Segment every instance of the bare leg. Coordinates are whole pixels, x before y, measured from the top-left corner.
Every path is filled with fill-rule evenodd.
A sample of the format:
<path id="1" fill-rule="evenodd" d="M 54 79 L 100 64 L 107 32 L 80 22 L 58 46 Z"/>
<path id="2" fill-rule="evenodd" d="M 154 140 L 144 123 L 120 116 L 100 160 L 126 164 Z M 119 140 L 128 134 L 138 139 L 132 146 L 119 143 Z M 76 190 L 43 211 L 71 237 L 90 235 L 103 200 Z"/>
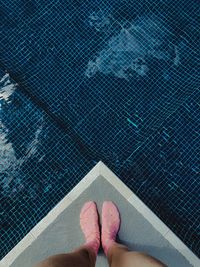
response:
<path id="1" fill-rule="evenodd" d="M 39 263 L 36 267 L 93 267 L 95 266 L 96 258 L 96 254 L 93 249 L 87 246 L 82 246 L 73 252 L 65 254 L 61 254 L 52 256 Z"/>
<path id="2" fill-rule="evenodd" d="M 127 247 L 117 243 L 115 240 L 120 226 L 120 217 L 119 212 L 117 208 L 113 203 L 109 201 L 104 201 L 102 209 L 102 244 L 103 248 L 108 260 L 110 267 L 167 267 L 158 260 L 146 254 L 134 251 L 129 251 Z"/>
<path id="3" fill-rule="evenodd" d="M 133 251 L 129 251 L 127 247 L 123 245 L 119 244 L 115 242 L 109 249 L 108 252 L 107 256 L 109 264 L 110 267 L 167 267 L 167 266 L 158 260 L 144 253 Z"/>
<path id="4" fill-rule="evenodd" d="M 36 267 L 95 267 L 96 258 L 98 251 L 100 243 L 100 235 L 99 230 L 98 219 L 97 208 L 95 202 L 90 201 L 85 203 L 81 210 L 80 217 L 80 225 L 83 232 L 86 240 L 85 244 L 74 251 L 70 253 L 64 254 L 55 255 L 48 258 L 37 265 Z"/>

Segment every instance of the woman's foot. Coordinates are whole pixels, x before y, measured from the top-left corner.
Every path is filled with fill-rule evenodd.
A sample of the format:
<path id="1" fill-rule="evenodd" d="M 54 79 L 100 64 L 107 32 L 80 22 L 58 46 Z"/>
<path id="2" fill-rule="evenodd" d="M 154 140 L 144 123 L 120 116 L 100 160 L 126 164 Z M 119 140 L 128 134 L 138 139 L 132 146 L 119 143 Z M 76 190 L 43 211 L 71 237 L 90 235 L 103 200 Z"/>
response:
<path id="1" fill-rule="evenodd" d="M 86 245 L 94 250 L 96 255 L 97 255 L 99 249 L 100 243 L 100 234 L 98 220 L 98 214 L 97 210 L 96 203 L 92 201 L 90 201 L 85 203 L 81 210 L 80 217 L 80 225 L 85 237 L 86 241 L 85 245 Z"/>
<path id="2" fill-rule="evenodd" d="M 110 201 L 106 201 L 103 203 L 102 212 L 102 227 L 101 238 L 102 246 L 107 257 L 108 250 L 115 241 L 116 239 L 117 234 L 119 230 L 120 224 L 120 217 L 119 212 L 116 206 Z"/>

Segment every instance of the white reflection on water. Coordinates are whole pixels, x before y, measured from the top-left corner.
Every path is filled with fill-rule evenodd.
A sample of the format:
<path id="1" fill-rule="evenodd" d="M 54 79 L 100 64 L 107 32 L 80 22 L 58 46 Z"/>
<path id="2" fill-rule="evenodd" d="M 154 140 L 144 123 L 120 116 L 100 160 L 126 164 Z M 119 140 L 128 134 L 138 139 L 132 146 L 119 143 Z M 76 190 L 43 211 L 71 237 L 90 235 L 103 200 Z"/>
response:
<path id="1" fill-rule="evenodd" d="M 3 186 L 5 186 L 9 184 L 12 179 L 12 170 L 15 169 L 15 166 L 18 165 L 18 160 L 16 159 L 15 152 L 12 146 L 12 143 L 8 142 L 7 137 L 8 130 L 2 122 L 1 117 L 0 115 L 0 173 L 7 172 L 5 171 L 9 170 L 10 175 L 8 175 L 6 183 L 4 180 Z M 16 85 L 10 81 L 10 79 L 9 74 L 5 74 L 0 81 L 0 114 L 1 116 L 2 109 L 2 105 L 1 100 L 5 101 L 3 102 L 8 102 L 10 97 L 14 91 L 16 87 Z"/>
<path id="2" fill-rule="evenodd" d="M 7 194 L 10 190 L 9 185 L 13 179 L 15 175 L 16 171 L 17 168 L 22 164 L 23 160 L 24 159 L 17 159 L 15 155 L 15 152 L 13 148 L 12 143 L 8 142 L 7 138 L 7 134 L 8 130 L 0 120 L 0 175 L 1 173 L 3 178 L 1 181 L 3 192 L 1 193 Z M 0 108 L 1 110 L 1 106 Z"/>
<path id="3" fill-rule="evenodd" d="M 88 78 L 93 77 L 98 71 L 106 75 L 111 74 L 119 78 L 127 79 L 134 73 L 140 76 L 145 76 L 148 72 L 151 65 L 151 58 L 164 61 L 168 64 L 177 66 L 180 61 L 180 55 L 178 52 L 178 48 L 172 44 L 172 34 L 164 22 L 155 16 L 148 16 L 150 17 L 141 18 L 134 22 L 132 24 L 129 28 L 125 28 L 119 22 L 121 29 L 119 33 L 112 36 L 105 46 L 103 50 L 99 52 L 95 59 L 88 62 L 87 68 L 85 74 Z"/>
<path id="4" fill-rule="evenodd" d="M 3 99 L 7 101 L 9 100 L 9 96 L 13 93 L 16 87 L 16 84 L 12 83 L 10 80 L 9 74 L 8 73 L 3 76 L 3 77 L 0 81 L 0 99 Z"/>
<path id="5" fill-rule="evenodd" d="M 9 130 L 6 126 L 2 121 L 3 114 L 9 110 L 9 105 L 12 104 L 12 98 L 9 97 L 14 93 L 16 88 L 16 84 L 10 80 L 9 74 L 5 74 L 0 81 L 0 176 L 1 178 L 0 183 L 2 187 L 3 192 L 0 193 L 9 196 L 11 196 L 24 189 L 24 187 L 21 175 L 19 174 L 20 168 L 25 161 L 30 157 L 35 155 L 37 151 L 40 138 L 40 134 L 42 131 L 44 123 L 43 120 L 43 116 L 41 115 L 37 123 L 38 127 L 34 134 L 32 141 L 26 144 L 26 148 L 25 152 L 22 157 L 16 157 L 15 150 L 13 144 L 9 140 L 8 136 Z M 24 101 L 24 106 L 20 108 L 22 108 L 22 110 L 27 108 L 27 112 L 34 112 L 29 105 L 30 105 L 29 101 Z M 16 115 L 11 114 L 10 118 L 11 122 L 15 121 Z M 16 140 L 19 133 L 18 133 L 16 129 Z M 14 185 L 10 186 L 10 185 L 14 180 Z M 4 105 L 6 106 L 6 110 L 4 110 Z"/>
<path id="6" fill-rule="evenodd" d="M 100 9 L 97 11 L 95 11 L 89 15 L 88 22 L 90 26 L 95 28 L 95 30 L 100 31 L 106 27 L 110 24 L 110 19 L 108 14 L 107 13 L 109 12 L 104 12 L 104 11 Z"/>

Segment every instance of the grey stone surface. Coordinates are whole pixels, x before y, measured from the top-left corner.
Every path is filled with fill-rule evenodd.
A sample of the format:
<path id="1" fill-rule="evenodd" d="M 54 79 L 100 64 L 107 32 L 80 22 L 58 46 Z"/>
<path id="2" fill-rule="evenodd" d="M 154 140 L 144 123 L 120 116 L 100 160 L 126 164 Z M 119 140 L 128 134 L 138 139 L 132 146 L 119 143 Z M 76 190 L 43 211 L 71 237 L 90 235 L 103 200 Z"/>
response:
<path id="1" fill-rule="evenodd" d="M 113 188 L 111 184 L 102 177 L 98 177 L 64 212 L 63 211 L 52 224 L 45 229 L 42 233 L 15 261 L 10 267 L 30 267 L 45 258 L 51 255 L 68 252 L 82 244 L 84 240 L 82 233 L 79 226 L 79 218 L 80 210 L 84 203 L 89 200 L 94 200 L 97 204 L 100 215 L 103 200 L 111 200 L 116 203 L 120 211 L 122 221 L 119 236 L 119 240 L 134 250 L 144 251 L 156 257 L 165 263 L 170 267 L 187 267 L 191 266 L 189 262 L 148 222 L 144 218 L 121 194 Z M 102 252 L 100 252 L 97 261 L 96 266 L 101 267 L 108 266 L 106 259 Z"/>

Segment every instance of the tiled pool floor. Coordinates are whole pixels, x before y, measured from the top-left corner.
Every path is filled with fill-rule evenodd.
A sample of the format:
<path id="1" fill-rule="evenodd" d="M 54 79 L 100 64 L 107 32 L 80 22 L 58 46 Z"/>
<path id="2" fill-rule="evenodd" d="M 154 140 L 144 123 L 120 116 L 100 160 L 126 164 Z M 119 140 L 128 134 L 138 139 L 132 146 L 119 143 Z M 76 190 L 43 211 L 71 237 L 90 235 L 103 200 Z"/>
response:
<path id="1" fill-rule="evenodd" d="M 200 6 L 199 1 L 172 0 L 154 1 L 98 1 L 88 0 L 81 3 L 68 0 L 51 1 L 15 1 L 5 0 L 1 8 L 0 27 L 1 31 L 0 50 L 0 213 L 0 244 L 2 257 L 20 241 L 40 219 L 44 217 L 80 180 L 100 159 L 113 171 L 198 255 L 200 255 L 200 218 L 199 207 L 200 184 L 199 180 L 200 164 L 200 93 L 199 89 L 200 81 L 200 33 L 198 29 Z"/>
<path id="2" fill-rule="evenodd" d="M 79 220 L 80 211 L 84 203 L 89 200 L 94 200 L 97 204 L 101 221 L 101 210 L 103 201 L 108 200 L 112 200 L 118 207 L 120 211 L 121 223 L 119 234 L 119 239 L 121 243 L 128 245 L 130 249 L 146 252 L 156 257 L 171 267 L 175 267 L 179 266 L 186 267 L 192 266 L 199 267 L 200 261 L 171 231 L 166 225 L 165 225 L 137 198 L 135 194 L 124 185 L 103 163 L 99 162 L 81 181 L 37 226 L 33 228 L 29 234 L 4 258 L 2 263 L 7 267 L 11 267 L 32 266 L 46 257 L 56 254 L 69 252 L 81 245 L 84 241 L 83 235 L 80 229 Z M 107 260 L 101 250 L 97 259 L 96 266 L 108 266 Z"/>

